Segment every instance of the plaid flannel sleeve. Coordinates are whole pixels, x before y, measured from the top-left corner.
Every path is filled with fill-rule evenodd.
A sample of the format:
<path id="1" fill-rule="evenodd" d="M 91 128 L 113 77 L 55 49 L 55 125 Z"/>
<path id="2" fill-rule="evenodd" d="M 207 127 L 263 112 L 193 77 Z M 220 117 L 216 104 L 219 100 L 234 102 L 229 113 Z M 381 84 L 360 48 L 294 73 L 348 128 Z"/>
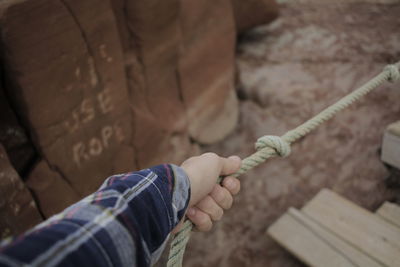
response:
<path id="1" fill-rule="evenodd" d="M 21 266 L 25 265 L 34 266 L 150 266 L 158 259 L 165 246 L 171 230 L 176 226 L 183 216 L 188 204 L 190 196 L 190 185 L 188 177 L 179 166 L 165 164 L 136 172 L 111 176 L 104 183 L 99 190 L 17 238 L 3 243 L 0 247 L 0 266 Z"/>

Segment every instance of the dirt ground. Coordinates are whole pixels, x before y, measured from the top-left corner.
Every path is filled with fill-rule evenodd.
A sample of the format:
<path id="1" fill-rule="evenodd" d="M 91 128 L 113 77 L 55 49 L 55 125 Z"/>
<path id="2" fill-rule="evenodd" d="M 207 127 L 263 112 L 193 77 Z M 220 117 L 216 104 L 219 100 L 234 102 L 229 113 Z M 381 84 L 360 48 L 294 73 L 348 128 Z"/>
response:
<path id="1" fill-rule="evenodd" d="M 280 135 L 298 125 L 369 79 L 386 65 L 400 59 L 400 3 L 396 1 L 343 1 L 339 4 L 321 4 L 316 1 L 284 1 L 280 18 L 270 25 L 260 27 L 242 37 L 237 50 L 238 82 L 238 93 L 240 97 L 240 122 L 235 131 L 224 141 L 216 145 L 205 147 L 203 151 L 212 151 L 225 155 L 237 154 L 244 157 L 253 152 L 254 141 L 259 137 L 266 134 Z M 366 208 L 374 211 L 385 200 L 399 200 L 399 193 L 387 185 L 388 170 L 380 160 L 380 148 L 384 129 L 390 123 L 400 119 L 400 83 L 381 87 L 359 103 L 346 110 L 292 147 L 292 153 L 289 158 L 272 160 L 242 177 L 242 191 L 235 201 L 235 205 L 215 227 L 212 233 L 194 233 L 189 244 L 184 265 L 188 267 L 207 266 L 233 267 L 238 266 L 303 266 L 299 262 L 282 249 L 265 234 L 266 228 L 291 206 L 300 208 L 322 188 L 330 188 Z"/>

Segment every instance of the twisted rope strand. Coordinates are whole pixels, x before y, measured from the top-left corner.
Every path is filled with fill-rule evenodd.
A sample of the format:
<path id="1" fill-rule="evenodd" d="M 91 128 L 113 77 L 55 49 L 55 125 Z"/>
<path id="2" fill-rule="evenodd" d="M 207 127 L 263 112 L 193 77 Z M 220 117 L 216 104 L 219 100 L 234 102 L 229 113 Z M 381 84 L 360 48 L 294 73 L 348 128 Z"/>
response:
<path id="1" fill-rule="evenodd" d="M 340 111 L 346 108 L 361 98 L 387 81 L 394 82 L 400 80 L 400 61 L 395 64 L 387 65 L 381 73 L 377 75 L 365 84 L 351 93 L 341 99 L 301 125 L 294 129 L 289 131 L 280 137 L 267 135 L 258 139 L 256 143 L 256 152 L 243 160 L 241 167 L 233 176 L 237 177 L 264 162 L 269 158 L 278 156 L 285 157 L 289 155 L 291 150 L 290 148 L 291 144 L 303 137 L 315 129 L 320 125 L 333 117 Z M 190 235 L 193 225 L 190 220 L 186 220 L 181 231 L 176 234 L 171 244 L 167 267 L 181 267 L 186 246 L 190 238 Z"/>

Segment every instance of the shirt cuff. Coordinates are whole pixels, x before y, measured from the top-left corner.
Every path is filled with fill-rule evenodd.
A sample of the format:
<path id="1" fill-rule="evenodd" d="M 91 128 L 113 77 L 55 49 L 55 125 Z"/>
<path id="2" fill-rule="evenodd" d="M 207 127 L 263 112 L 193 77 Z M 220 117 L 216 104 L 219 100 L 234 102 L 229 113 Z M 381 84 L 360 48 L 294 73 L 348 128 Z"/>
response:
<path id="1" fill-rule="evenodd" d="M 170 165 L 173 173 L 174 179 L 174 186 L 172 198 L 172 205 L 174 213 L 174 221 L 175 227 L 183 217 L 190 201 L 191 191 L 190 180 L 186 173 L 181 167 L 171 164 Z"/>

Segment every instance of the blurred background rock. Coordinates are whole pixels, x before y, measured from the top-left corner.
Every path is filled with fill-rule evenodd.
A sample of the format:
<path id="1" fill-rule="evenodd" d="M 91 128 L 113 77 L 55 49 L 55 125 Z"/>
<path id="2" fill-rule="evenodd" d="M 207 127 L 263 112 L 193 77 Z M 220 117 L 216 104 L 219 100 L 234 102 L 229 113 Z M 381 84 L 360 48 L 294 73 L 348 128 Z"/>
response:
<path id="1" fill-rule="evenodd" d="M 187 157 L 211 150 L 225 156 L 236 154 L 244 157 L 252 153 L 254 140 L 265 134 L 280 135 L 299 124 L 367 80 L 385 65 L 400 59 L 400 0 L 350 0 L 334 1 L 288 0 L 276 2 L 268 0 L 151 0 L 147 1 L 125 0 L 10 0 L 0 2 L 1 59 L 0 122 L 0 142 L 4 148 L 0 154 L 0 224 L 2 237 L 17 234 L 95 190 L 108 175 L 137 169 L 164 162 L 179 163 Z M 384 126 L 399 119 L 399 84 L 383 87 L 349 110 L 344 112 L 293 147 L 292 156 L 284 160 L 276 159 L 243 176 L 243 189 L 234 206 L 210 234 L 194 233 L 186 253 L 184 266 L 302 266 L 265 235 L 266 228 L 290 206 L 300 207 L 323 187 L 329 187 L 366 208 L 375 209 L 385 200 L 396 200 L 398 192 L 384 182 L 389 173 L 378 157 Z"/>

